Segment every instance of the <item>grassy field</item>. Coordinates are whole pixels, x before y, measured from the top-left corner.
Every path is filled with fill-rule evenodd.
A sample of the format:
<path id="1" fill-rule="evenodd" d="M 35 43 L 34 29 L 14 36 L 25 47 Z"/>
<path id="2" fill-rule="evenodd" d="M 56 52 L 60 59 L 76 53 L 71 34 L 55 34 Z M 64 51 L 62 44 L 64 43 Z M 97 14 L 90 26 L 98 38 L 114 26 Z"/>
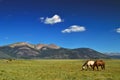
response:
<path id="1" fill-rule="evenodd" d="M 0 60 L 0 80 L 120 80 L 120 60 L 112 60 L 108 59 L 110 60 L 105 60 L 106 64 L 106 70 L 94 71 L 90 70 L 86 71 L 81 71 L 81 65 L 86 61 L 84 60 L 17 60 L 9 62 L 8 63 L 4 60 Z"/>

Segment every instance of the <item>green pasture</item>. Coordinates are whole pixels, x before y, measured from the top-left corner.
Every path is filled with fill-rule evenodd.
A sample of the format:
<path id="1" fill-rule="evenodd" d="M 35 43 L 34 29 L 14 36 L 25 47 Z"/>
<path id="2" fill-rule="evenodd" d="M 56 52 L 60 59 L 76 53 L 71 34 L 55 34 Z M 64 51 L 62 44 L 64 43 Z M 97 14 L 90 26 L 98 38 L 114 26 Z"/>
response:
<path id="1" fill-rule="evenodd" d="M 0 60 L 0 80 L 120 80 L 120 60 L 114 60 L 110 59 L 104 60 L 106 63 L 106 68 L 105 70 L 95 71 L 90 70 L 86 71 L 81 71 L 81 67 L 85 60 L 78 60 L 80 59 L 74 60 L 51 60 L 47 59 L 49 60 L 14 60 L 10 62 L 6 62 L 6 60 Z"/>

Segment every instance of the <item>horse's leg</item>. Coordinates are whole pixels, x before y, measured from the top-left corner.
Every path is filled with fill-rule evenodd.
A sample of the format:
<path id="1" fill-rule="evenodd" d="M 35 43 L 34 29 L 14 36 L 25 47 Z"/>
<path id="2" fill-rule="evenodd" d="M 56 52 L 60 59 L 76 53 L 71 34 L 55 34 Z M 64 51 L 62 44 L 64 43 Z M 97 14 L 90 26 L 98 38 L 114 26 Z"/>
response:
<path id="1" fill-rule="evenodd" d="M 90 69 L 90 64 L 88 67 L 89 71 Z"/>
<path id="2" fill-rule="evenodd" d="M 103 65 L 101 65 L 101 69 L 103 70 Z"/>
<path id="3" fill-rule="evenodd" d="M 88 70 L 89 66 L 87 64 L 87 69 L 85 70 Z"/>
<path id="4" fill-rule="evenodd" d="M 90 64 L 89 69 L 90 71 L 92 67 L 92 66 Z"/>
<path id="5" fill-rule="evenodd" d="M 92 68 L 94 71 L 94 66 Z"/>
<path id="6" fill-rule="evenodd" d="M 90 66 L 91 70 L 93 68 L 91 64 Z"/>
<path id="7" fill-rule="evenodd" d="M 104 71 L 105 69 L 105 64 L 104 66 Z"/>
<path id="8" fill-rule="evenodd" d="M 97 70 L 99 70 L 98 65 L 96 66 L 97 68 Z"/>
<path id="9" fill-rule="evenodd" d="M 93 71 L 93 66 L 94 68 L 93 64 L 91 68 Z"/>
<path id="10" fill-rule="evenodd" d="M 95 65 L 93 67 L 92 66 L 93 72 L 96 66 Z"/>
<path id="11" fill-rule="evenodd" d="M 87 70 L 89 70 L 89 64 L 87 67 Z"/>
<path id="12" fill-rule="evenodd" d="M 105 65 L 103 65 L 103 69 L 105 70 Z"/>

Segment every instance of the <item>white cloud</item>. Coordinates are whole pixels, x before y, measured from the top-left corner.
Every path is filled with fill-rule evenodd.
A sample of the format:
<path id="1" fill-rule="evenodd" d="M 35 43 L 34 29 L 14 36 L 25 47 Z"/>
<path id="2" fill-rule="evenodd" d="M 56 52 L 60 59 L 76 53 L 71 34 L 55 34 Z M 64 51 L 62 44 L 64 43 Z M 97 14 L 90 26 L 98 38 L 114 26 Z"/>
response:
<path id="1" fill-rule="evenodd" d="M 118 33 L 120 33 L 120 28 L 117 28 L 116 31 Z"/>
<path id="2" fill-rule="evenodd" d="M 54 15 L 54 16 L 50 18 L 46 17 L 48 18 L 41 17 L 40 19 L 42 23 L 43 22 L 46 24 L 54 24 L 59 23 L 64 21 L 59 17 L 61 16 L 58 15 Z"/>
<path id="3" fill-rule="evenodd" d="M 41 22 L 44 22 L 44 17 L 40 17 Z"/>
<path id="4" fill-rule="evenodd" d="M 71 26 L 67 29 L 62 30 L 62 33 L 66 33 L 77 32 L 82 32 L 86 30 L 84 26 L 72 25 L 74 26 Z"/>
<path id="5" fill-rule="evenodd" d="M 40 17 L 40 20 L 44 20 L 44 17 Z"/>

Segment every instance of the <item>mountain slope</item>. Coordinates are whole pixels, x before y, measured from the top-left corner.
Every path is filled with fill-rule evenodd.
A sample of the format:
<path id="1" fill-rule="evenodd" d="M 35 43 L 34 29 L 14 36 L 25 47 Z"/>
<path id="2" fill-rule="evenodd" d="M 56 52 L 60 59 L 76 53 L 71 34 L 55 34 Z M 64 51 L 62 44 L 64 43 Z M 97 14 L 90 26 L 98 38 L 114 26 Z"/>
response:
<path id="1" fill-rule="evenodd" d="M 88 59 L 103 58 L 110 58 L 106 55 L 101 53 L 89 48 L 82 48 L 72 49 L 62 48 L 54 44 L 46 45 L 48 44 L 39 44 L 35 45 L 22 42 L 20 43 L 16 43 L 4 46 L 1 46 L 0 49 L 0 56 L 1 56 L 0 58 L 6 57 L 7 58 L 9 57 L 14 58 L 12 57 L 17 58 L 29 59 L 36 58 L 41 58 L 56 59 Z"/>
<path id="2" fill-rule="evenodd" d="M 74 49 L 70 49 L 60 48 L 62 49 L 57 49 L 55 50 L 51 49 L 53 50 L 49 49 L 41 52 L 42 55 L 39 57 L 46 58 L 58 58 L 62 59 L 60 58 L 65 59 L 63 58 L 72 59 L 93 59 L 94 57 L 94 59 L 98 58 L 96 59 L 101 58 L 110 58 L 106 55 L 91 49 L 87 48 L 82 48 Z"/>
<path id="3" fill-rule="evenodd" d="M 5 52 L 0 51 L 0 59 L 10 58 L 14 58 L 12 57 L 11 56 L 4 53 Z"/>
<path id="4" fill-rule="evenodd" d="M 1 47 L 0 50 L 1 51 L 8 55 L 9 55 L 16 58 L 33 58 L 37 56 L 39 53 L 40 55 L 39 51 L 33 48 L 26 45 L 20 45 L 22 46 L 9 47 L 10 46 Z"/>
<path id="5" fill-rule="evenodd" d="M 116 59 L 120 59 L 120 53 L 106 53 L 106 55 L 107 55 L 111 58 Z"/>

